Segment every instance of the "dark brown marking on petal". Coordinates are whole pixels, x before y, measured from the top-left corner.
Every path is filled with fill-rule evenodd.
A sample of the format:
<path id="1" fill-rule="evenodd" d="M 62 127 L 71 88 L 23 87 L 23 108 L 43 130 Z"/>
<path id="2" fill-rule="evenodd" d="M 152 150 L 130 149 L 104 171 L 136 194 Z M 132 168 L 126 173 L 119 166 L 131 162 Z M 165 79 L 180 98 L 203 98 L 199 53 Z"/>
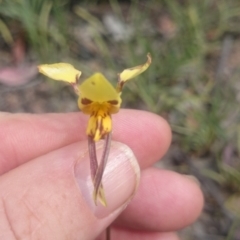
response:
<path id="1" fill-rule="evenodd" d="M 93 81 L 91 81 L 92 86 L 93 85 L 95 85 L 97 84 Z"/>
<path id="2" fill-rule="evenodd" d="M 99 130 L 101 137 L 102 138 L 104 134 L 103 122 L 103 118 L 101 118 L 97 120 L 96 123 L 96 130 Z"/>
<path id="3" fill-rule="evenodd" d="M 99 130 L 100 128 L 100 133 L 103 134 L 104 132 L 103 123 L 103 119 L 101 119 L 100 126 Z"/>
<path id="4" fill-rule="evenodd" d="M 119 80 L 117 88 L 119 92 L 121 92 L 124 84 L 125 82 L 121 80 Z"/>
<path id="5" fill-rule="evenodd" d="M 84 98 L 80 100 L 82 101 L 80 102 L 84 105 L 87 105 L 92 103 L 92 101 L 90 99 Z"/>
<path id="6" fill-rule="evenodd" d="M 100 128 L 100 132 L 102 133 L 104 129 L 103 126 L 103 119 L 101 119 Z"/>
<path id="7" fill-rule="evenodd" d="M 118 101 L 116 100 L 111 100 L 107 101 L 107 102 L 113 105 L 117 105 L 118 103 Z"/>
<path id="8" fill-rule="evenodd" d="M 99 120 L 97 120 L 96 123 L 96 131 L 99 127 Z"/>
<path id="9" fill-rule="evenodd" d="M 79 74 L 76 74 L 75 79 L 75 83 L 78 83 L 79 79 Z"/>

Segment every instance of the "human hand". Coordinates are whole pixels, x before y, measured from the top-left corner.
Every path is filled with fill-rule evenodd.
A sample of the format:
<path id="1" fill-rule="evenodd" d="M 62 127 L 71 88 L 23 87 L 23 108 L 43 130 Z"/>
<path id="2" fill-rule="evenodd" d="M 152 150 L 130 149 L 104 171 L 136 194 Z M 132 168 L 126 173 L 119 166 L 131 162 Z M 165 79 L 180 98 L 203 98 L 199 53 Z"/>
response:
<path id="1" fill-rule="evenodd" d="M 196 183 L 185 176 L 166 170 L 157 169 L 150 167 L 164 155 L 170 144 L 171 134 L 168 124 L 159 116 L 146 112 L 131 110 L 122 110 L 117 114 L 113 116 L 113 142 L 107 166 L 103 178 L 103 183 L 108 206 L 95 206 L 92 199 L 93 186 L 91 180 L 86 137 L 85 133 L 88 117 L 80 113 L 34 115 L 28 114 L 0 114 L 0 135 L 1 139 L 0 154 L 0 239 L 8 240 L 17 239 L 48 239 L 52 240 L 71 239 L 82 240 L 105 239 L 104 232 L 108 225 L 112 223 L 111 230 L 111 239 L 118 240 L 124 239 L 174 240 L 178 239 L 174 232 L 192 223 L 200 214 L 203 204 L 203 197 L 200 189 Z M 139 179 L 139 165 L 141 169 L 141 179 Z M 136 187 L 139 182 L 139 187 L 134 197 Z M 98 150 L 98 153 L 101 149 L 101 143 Z M 125 205 L 132 199 L 127 207 Z"/>

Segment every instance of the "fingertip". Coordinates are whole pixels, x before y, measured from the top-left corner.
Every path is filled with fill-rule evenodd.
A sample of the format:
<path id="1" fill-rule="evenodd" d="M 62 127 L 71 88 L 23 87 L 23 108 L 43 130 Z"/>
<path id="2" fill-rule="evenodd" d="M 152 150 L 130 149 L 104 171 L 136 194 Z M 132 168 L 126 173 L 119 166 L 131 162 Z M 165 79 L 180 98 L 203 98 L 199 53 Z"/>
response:
<path id="1" fill-rule="evenodd" d="M 191 224 L 196 221 L 200 214 L 202 210 L 204 201 L 202 192 L 198 184 L 193 180 L 185 175 L 180 174 L 172 171 L 155 169 L 151 168 L 153 169 L 146 170 L 145 177 L 149 179 L 147 185 L 153 183 L 153 191 L 159 190 L 155 193 L 158 198 L 158 205 L 156 211 L 158 210 L 161 215 L 161 220 L 158 227 L 165 231 L 173 231 L 181 229 Z M 153 203 L 155 202 L 154 199 L 153 195 Z"/>
<path id="2" fill-rule="evenodd" d="M 129 146 L 134 152 L 136 156 L 139 161 L 141 168 L 145 168 L 151 165 L 160 159 L 166 152 L 171 142 L 172 135 L 170 127 L 166 120 L 159 116 L 155 114 L 148 112 L 144 111 L 123 109 L 117 114 L 113 116 L 113 122 L 114 126 L 113 131 L 113 138 L 117 141 L 122 142 Z"/>
<path id="3" fill-rule="evenodd" d="M 197 219 L 201 212 L 203 207 L 203 195 L 201 190 L 196 182 L 183 175 L 170 171 L 151 168 L 143 171 L 138 191 L 135 197 L 121 216 L 119 223 L 120 225 L 127 224 L 135 229 L 142 229 L 154 231 L 175 231 L 183 228 L 193 223 Z"/>
<path id="4" fill-rule="evenodd" d="M 173 193 L 173 200 L 171 206 L 166 201 L 166 206 L 170 207 L 169 218 L 169 222 L 165 225 L 166 229 L 180 230 L 192 224 L 197 220 L 201 213 L 203 209 L 204 203 L 204 199 L 202 191 L 198 182 L 192 178 L 184 175 L 178 174 L 180 173 L 171 172 L 173 181 L 170 188 L 175 189 L 175 193 Z M 175 179 L 173 179 L 173 175 L 175 175 Z"/>

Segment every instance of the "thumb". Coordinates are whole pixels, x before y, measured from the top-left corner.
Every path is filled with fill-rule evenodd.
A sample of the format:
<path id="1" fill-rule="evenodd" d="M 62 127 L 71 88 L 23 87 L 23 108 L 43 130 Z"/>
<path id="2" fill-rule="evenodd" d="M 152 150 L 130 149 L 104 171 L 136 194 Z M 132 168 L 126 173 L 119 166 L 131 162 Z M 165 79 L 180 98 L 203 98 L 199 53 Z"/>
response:
<path id="1" fill-rule="evenodd" d="M 124 144 L 113 142 L 105 172 L 103 178 L 103 184 L 108 206 L 104 207 L 99 204 L 96 207 L 92 198 L 93 187 L 90 175 L 88 151 L 86 142 L 78 142 L 52 152 L 26 163 L 14 169 L 0 177 L 0 239 L 42 239 L 46 240 L 51 239 L 59 240 L 64 239 L 82 239 L 86 240 L 95 238 L 118 216 L 135 193 L 138 183 L 140 170 L 137 162 L 131 150 Z M 103 146 L 101 142 L 97 146 L 97 153 L 100 157 Z"/>

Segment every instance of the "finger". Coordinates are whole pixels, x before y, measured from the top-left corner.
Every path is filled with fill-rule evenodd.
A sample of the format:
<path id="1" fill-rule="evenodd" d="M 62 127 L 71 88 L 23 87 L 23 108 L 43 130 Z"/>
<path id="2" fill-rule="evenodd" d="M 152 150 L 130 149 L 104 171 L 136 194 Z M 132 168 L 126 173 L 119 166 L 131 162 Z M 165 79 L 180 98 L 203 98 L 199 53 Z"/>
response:
<path id="1" fill-rule="evenodd" d="M 152 165 L 162 157 L 166 152 L 171 142 L 171 130 L 168 123 L 161 117 L 153 113 L 135 110 L 122 110 L 119 114 L 113 115 L 113 138 L 117 141 L 122 142 L 129 146 L 133 151 L 139 162 L 141 168 L 145 168 Z"/>
<path id="2" fill-rule="evenodd" d="M 0 147 L 0 174 L 3 173 L 32 159 L 77 141 L 87 139 L 85 134 L 88 118 L 88 116 L 78 113 L 70 113 L 66 114 L 45 114 L 41 115 L 21 114 L 0 114 L 0 137 L 2 140 Z M 122 110 L 117 114 L 113 116 L 113 139 L 124 143 L 130 147 L 138 159 L 142 168 L 150 165 L 159 159 L 166 151 L 170 143 L 171 138 L 171 134 L 169 126 L 164 119 L 154 114 L 146 112 L 133 110 Z"/>
<path id="3" fill-rule="evenodd" d="M 134 229 L 150 231 L 175 231 L 185 227 L 193 223 L 200 214 L 203 207 L 203 195 L 198 185 L 194 181 L 187 177 L 170 171 L 151 168 L 143 171 L 141 177 L 139 188 L 137 193 L 133 200 L 119 218 L 116 223 L 117 225 L 130 227 Z"/>
<path id="4" fill-rule="evenodd" d="M 68 146 L 47 154 L 20 166 L 4 174 L 0 178 L 0 239 L 65 239 L 85 239 L 83 240 L 94 239 L 100 233 L 115 219 L 135 193 L 140 171 L 138 164 L 131 150 L 125 145 L 114 142 L 109 157 L 109 161 L 104 174 L 103 183 L 108 206 L 107 208 L 100 205 L 96 206 L 92 199 L 93 186 L 91 180 L 86 142 L 78 142 Z M 101 143 L 98 146 L 98 153 L 100 155 L 103 147 Z"/>
<path id="5" fill-rule="evenodd" d="M 179 240 L 179 238 L 176 233 L 168 232 L 170 233 L 151 232 L 137 231 L 131 230 L 124 228 L 111 228 L 110 231 L 110 238 L 116 240 Z M 105 240 L 106 238 L 105 234 L 101 234 L 103 235 L 95 240 Z"/>
<path id="6" fill-rule="evenodd" d="M 27 114 L 8 114 L 2 113 L 0 116 L 0 138 L 2 139 L 2 143 L 0 146 L 0 174 L 10 170 L 32 159 L 64 146 L 83 139 L 84 135 L 83 136 L 86 121 L 85 116 L 76 113 L 62 114 L 45 114 L 41 115 Z"/>

